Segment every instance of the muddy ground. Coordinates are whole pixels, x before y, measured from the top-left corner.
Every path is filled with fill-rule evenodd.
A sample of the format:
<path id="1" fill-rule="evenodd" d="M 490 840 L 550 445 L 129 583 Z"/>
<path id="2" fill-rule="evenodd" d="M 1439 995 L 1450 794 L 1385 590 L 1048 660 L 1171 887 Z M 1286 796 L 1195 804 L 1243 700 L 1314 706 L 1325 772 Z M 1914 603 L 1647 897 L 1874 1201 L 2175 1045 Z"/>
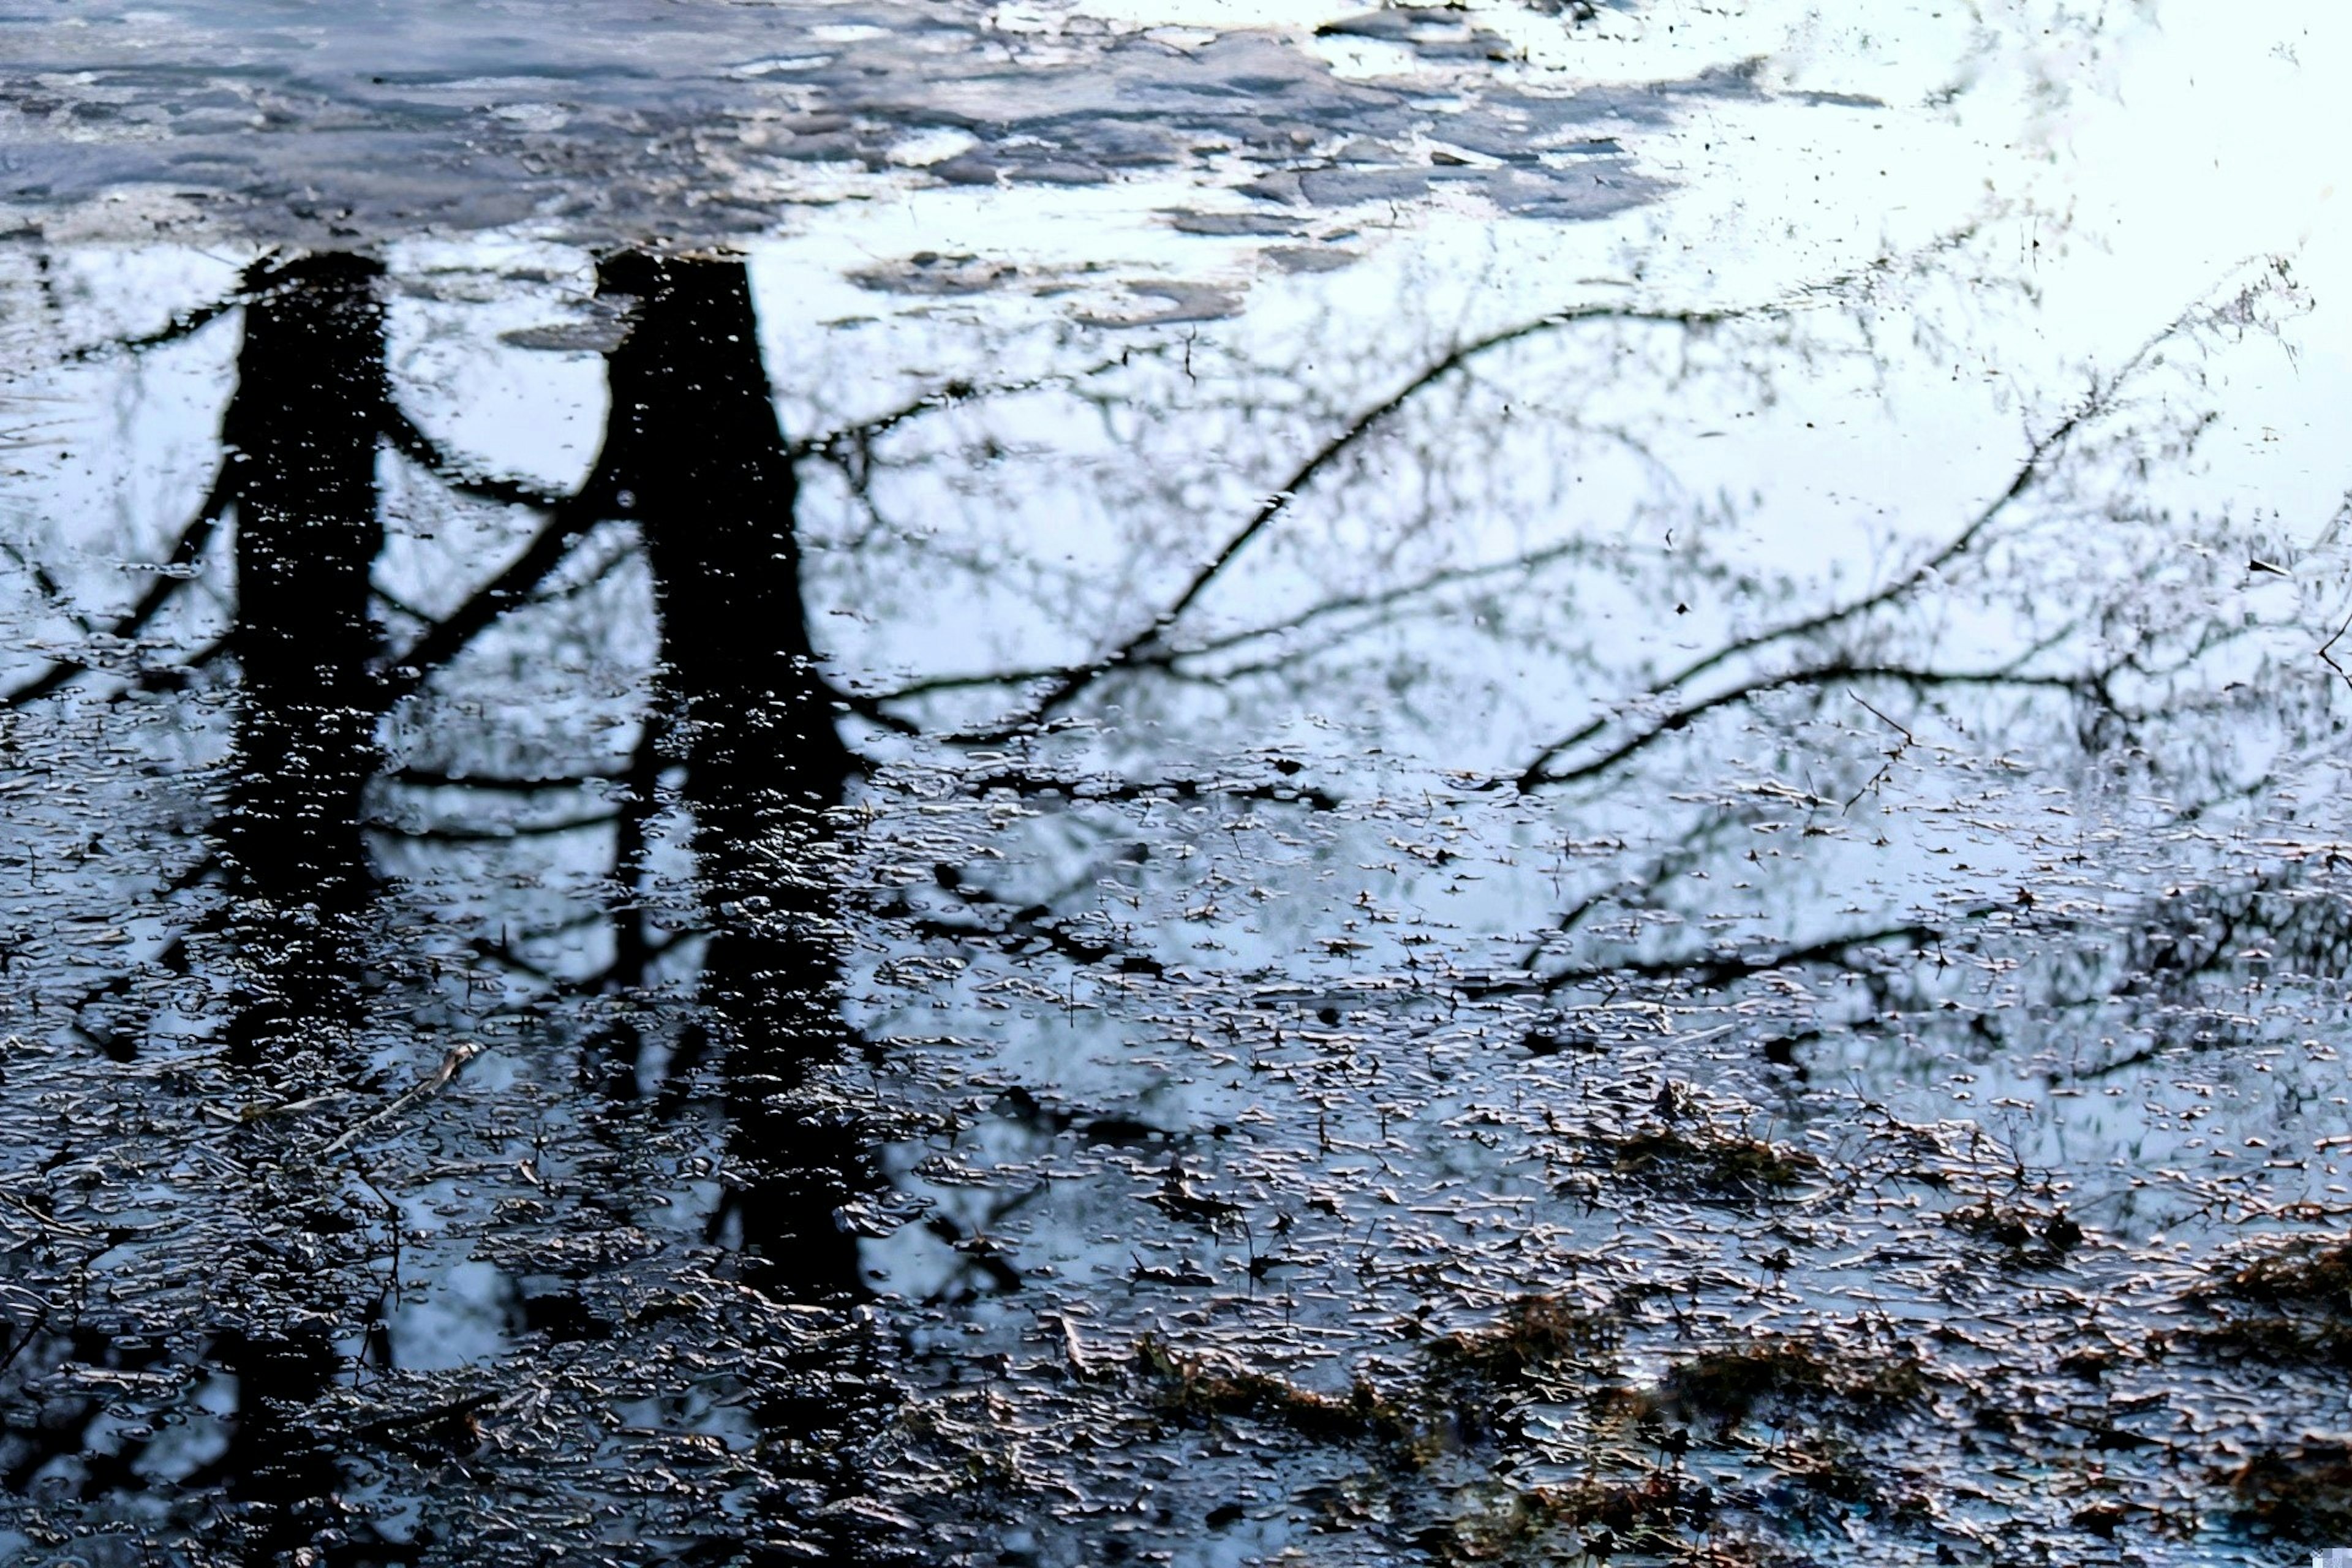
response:
<path id="1" fill-rule="evenodd" d="M 2287 1564 L 2352 1538 L 2352 1098 L 2343 1089 L 2352 848 L 2338 795 L 2352 685 L 2341 416 L 2352 396 L 2326 90 L 2352 37 L 2319 14 L 2210 23 L 2177 7 L 1893 9 L 1865 28 L 1775 6 L 707 5 L 385 7 L 365 26 L 290 4 L 0 5 L 0 1556 L 49 1563 Z"/>

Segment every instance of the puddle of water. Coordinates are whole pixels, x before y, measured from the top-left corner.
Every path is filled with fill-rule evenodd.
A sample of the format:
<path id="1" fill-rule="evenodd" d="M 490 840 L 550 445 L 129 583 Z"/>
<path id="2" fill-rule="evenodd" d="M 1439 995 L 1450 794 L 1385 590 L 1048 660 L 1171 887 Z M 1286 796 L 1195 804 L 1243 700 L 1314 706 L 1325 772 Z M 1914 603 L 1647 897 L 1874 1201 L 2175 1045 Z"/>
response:
<path id="1" fill-rule="evenodd" d="M 1123 1 L 1064 8 L 726 7 L 690 30 L 617 2 L 561 37 L 498 7 L 414 12 L 364 38 L 265 5 L 9 12 L 22 76 L 4 135 L 18 233 L 0 258 L 1 667 L 1 1397 L 9 1551 L 75 1562 L 932 1561 L 2287 1563 L 2347 1532 L 2344 843 L 2343 274 L 2321 116 L 2340 37 L 2161 15 L 1891 12 L 1864 37 L 1771 7 L 1335 6 L 1277 16 Z"/>

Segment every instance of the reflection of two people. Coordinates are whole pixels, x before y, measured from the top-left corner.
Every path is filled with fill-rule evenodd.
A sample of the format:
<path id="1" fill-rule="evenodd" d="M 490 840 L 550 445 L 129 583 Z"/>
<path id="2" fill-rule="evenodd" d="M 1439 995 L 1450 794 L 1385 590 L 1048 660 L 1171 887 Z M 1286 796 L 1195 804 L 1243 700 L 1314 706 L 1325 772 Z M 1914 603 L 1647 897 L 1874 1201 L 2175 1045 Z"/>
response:
<path id="1" fill-rule="evenodd" d="M 599 292 L 634 300 L 632 331 L 607 356 L 612 405 L 602 454 L 576 505 L 635 523 L 655 583 L 669 742 L 685 769 L 706 935 L 699 975 L 699 1024 L 719 1045 L 733 1180 L 714 1228 L 735 1237 L 760 1288 L 802 1300 L 856 1291 L 856 1244 L 832 1219 L 860 1181 L 858 1133 L 848 1119 L 809 1104 L 809 1078 L 841 1047 L 834 913 L 824 858 L 828 820 L 852 765 L 809 643 L 793 529 L 796 480 L 761 363 L 747 276 L 740 261 L 622 254 L 599 266 Z M 287 1101 L 348 1086 L 360 1066 L 375 879 L 363 837 L 363 796 L 381 767 L 376 731 L 396 694 L 380 674 L 389 661 L 371 606 L 373 569 L 383 543 L 377 452 L 396 419 L 389 398 L 379 263 L 330 253 L 250 268 L 236 392 L 224 419 L 225 492 L 235 505 L 237 599 L 229 641 L 242 680 L 220 845 L 231 898 L 227 931 L 236 979 L 227 1046 L 237 1067 Z M 343 1373 L 325 1326 L 353 1315 L 314 1278 L 278 1279 L 257 1264 L 263 1300 L 247 1303 L 251 1324 L 215 1342 L 240 1390 L 235 1436 L 210 1475 L 256 1509 L 257 1545 L 276 1552 L 310 1542 L 327 1522 L 339 1469 L 301 1414 Z"/>

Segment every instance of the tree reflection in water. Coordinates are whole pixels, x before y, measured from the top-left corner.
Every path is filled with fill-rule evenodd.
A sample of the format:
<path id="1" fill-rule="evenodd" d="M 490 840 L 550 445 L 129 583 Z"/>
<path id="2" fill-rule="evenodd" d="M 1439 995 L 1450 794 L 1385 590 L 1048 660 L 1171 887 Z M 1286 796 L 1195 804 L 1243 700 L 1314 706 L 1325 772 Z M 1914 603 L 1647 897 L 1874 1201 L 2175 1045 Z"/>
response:
<path id="1" fill-rule="evenodd" d="M 2048 832 L 1985 829 L 1988 872 L 1948 873 L 1948 824 L 2013 813 L 2011 750 L 2032 741 L 2072 806 L 2176 837 L 2265 791 L 2333 722 L 2325 689 L 2251 689 L 2278 616 L 2184 617 L 2225 568 L 2163 561 L 2127 603 L 2044 594 L 2088 543 L 2131 560 L 2242 535 L 2143 500 L 2149 455 L 2205 416 L 2142 386 L 2261 314 L 2260 288 L 2192 313 L 2053 416 L 1982 500 L 1858 589 L 1743 544 L 1741 508 L 1675 495 L 1668 412 L 1591 411 L 1594 363 L 1697 400 L 1759 386 L 1839 329 L 1785 310 L 1570 311 L 1405 365 L 1349 415 L 1252 403 L 1252 366 L 1100 352 L 787 437 L 742 258 L 621 250 L 594 265 L 606 410 L 598 456 L 572 489 L 484 475 L 390 389 L 402 305 L 376 262 L 323 254 L 250 268 L 220 479 L 151 590 L 93 622 L 149 663 L 98 638 L 22 678 L 9 708 L 57 755 L 157 710 L 197 734 L 226 693 L 207 842 L 189 865 L 137 865 L 110 895 L 157 930 L 115 978 L 45 990 L 14 1136 L 5 1384 L 15 1525 L 36 1543 L 162 1542 L 188 1560 L 536 1561 L 554 1540 L 637 1561 L 1109 1560 L 1120 1552 L 1320 1550 L 1343 1562 L 1633 1550 L 1700 1562 L 1720 1538 L 1905 1560 L 2108 1538 L 2107 1496 L 2204 1488 L 2188 1536 L 2245 1555 L 2223 1488 L 2145 1413 L 2237 1385 L 2242 1361 L 2165 1325 L 2188 1267 L 2158 1222 L 2210 1253 L 2249 1223 L 2336 1220 L 2324 1167 L 2097 1177 L 2103 1159 L 2184 1163 L 2202 1112 L 2044 1114 L 2057 1094 L 2237 1044 L 2272 1052 L 2333 1016 L 2333 870 L 2299 838 L 2249 878 L 2236 848 L 2200 847 L 2190 894 L 2141 900 L 2139 845 L 2062 865 Z M 1056 577 L 1087 485 L 1129 552 Z M 2266 771 L 2202 754 L 2254 715 L 2280 736 Z M 2325 1131 L 2312 1055 L 2275 1114 L 2306 1139 Z M 1565 496 L 1658 483 L 1614 532 Z M 1212 430 L 1225 472 L 1162 447 L 1172 409 Z M 1609 629 L 1714 595 L 1680 642 Z M 1111 431 L 1091 470 L 1063 458 L 1083 411 Z M 2307 1396 L 2311 1367 L 2273 1356 L 2261 1375 Z M 1924 1348 L 1892 1323 L 1931 1314 L 1955 1336 Z M 1189 486 L 1249 493 L 1225 526 Z M 866 616 L 820 639 L 816 606 Z"/>

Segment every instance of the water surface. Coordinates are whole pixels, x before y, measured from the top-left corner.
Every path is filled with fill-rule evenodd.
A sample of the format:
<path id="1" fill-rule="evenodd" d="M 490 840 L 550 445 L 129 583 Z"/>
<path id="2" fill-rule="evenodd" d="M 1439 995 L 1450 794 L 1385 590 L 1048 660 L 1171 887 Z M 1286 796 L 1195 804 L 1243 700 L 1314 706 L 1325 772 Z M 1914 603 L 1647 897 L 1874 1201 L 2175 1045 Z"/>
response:
<path id="1" fill-rule="evenodd" d="M 613 0 L 551 29 L 528 6 L 392 8 L 365 31 L 291 5 L 0 9 L 10 44 L 0 468 L 0 1450 L 9 1552 L 58 1563 L 2291 1563 L 2352 1531 L 2345 1021 L 2345 273 L 2323 120 L 2341 43 L 2322 18 L 1895 11 L 1872 33 L 1671 6 L 1432 9 L 641 7 Z"/>

